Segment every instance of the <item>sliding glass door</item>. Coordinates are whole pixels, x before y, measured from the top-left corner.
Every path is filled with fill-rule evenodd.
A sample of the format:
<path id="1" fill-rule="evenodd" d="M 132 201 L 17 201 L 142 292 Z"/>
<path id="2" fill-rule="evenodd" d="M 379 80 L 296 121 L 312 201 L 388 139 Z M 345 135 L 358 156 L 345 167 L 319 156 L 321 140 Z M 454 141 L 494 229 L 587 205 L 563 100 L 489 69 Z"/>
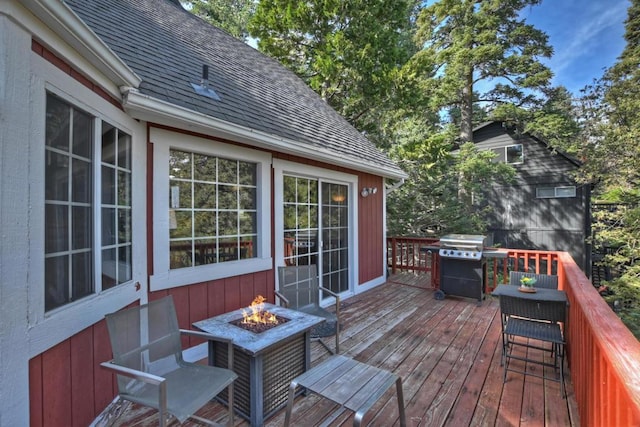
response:
<path id="1" fill-rule="evenodd" d="M 337 293 L 349 291 L 349 267 L 348 263 L 349 243 L 349 201 L 347 185 L 329 182 L 314 178 L 290 175 L 284 175 L 283 180 L 283 229 L 284 259 L 286 265 L 305 265 L 314 264 L 318 266 L 321 284 Z"/>

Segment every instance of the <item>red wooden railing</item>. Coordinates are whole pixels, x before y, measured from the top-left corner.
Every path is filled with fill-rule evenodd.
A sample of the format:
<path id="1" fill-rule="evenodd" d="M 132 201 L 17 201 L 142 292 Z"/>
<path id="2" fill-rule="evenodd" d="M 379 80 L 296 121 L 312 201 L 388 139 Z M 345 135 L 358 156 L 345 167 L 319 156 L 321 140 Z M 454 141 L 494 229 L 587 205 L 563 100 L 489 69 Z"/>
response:
<path id="1" fill-rule="evenodd" d="M 488 278 L 486 286 L 489 293 L 498 283 L 507 283 L 510 270 L 535 272 L 541 274 L 558 274 L 559 287 L 567 292 L 570 305 L 566 332 L 568 362 L 580 418 L 580 424 L 586 426 L 640 426 L 640 343 L 607 304 L 569 254 L 565 252 L 502 249 L 504 258 L 488 258 Z M 407 245 L 420 245 L 420 239 L 389 238 L 388 249 L 402 250 Z M 395 259 L 404 262 L 404 257 L 396 252 L 389 257 L 391 265 Z M 404 263 L 395 266 L 390 265 L 392 271 L 409 269 Z M 438 259 L 436 251 L 432 251 L 431 263 L 436 266 Z M 434 245 L 433 239 L 423 239 L 425 246 Z M 432 284 L 436 284 L 435 279 L 432 273 Z"/>
<path id="2" fill-rule="evenodd" d="M 432 272 L 436 266 L 437 250 L 433 251 L 433 245 L 440 240 L 436 238 L 391 237 L 387 239 L 387 252 L 388 266 L 393 274 L 400 272 Z"/>

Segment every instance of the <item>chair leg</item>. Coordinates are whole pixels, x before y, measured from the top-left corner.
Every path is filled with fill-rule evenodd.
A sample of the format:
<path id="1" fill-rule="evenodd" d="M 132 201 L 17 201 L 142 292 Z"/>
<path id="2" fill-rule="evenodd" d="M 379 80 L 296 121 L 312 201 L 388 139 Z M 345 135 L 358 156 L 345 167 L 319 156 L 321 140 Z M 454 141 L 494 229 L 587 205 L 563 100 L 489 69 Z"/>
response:
<path id="1" fill-rule="evenodd" d="M 228 412 L 229 410 L 228 419 L 228 426 L 231 427 L 234 425 L 234 387 L 233 382 L 230 383 L 228 387 Z"/>
<path id="2" fill-rule="evenodd" d="M 288 427 L 290 424 L 291 417 L 293 405 L 295 397 L 295 390 L 297 387 L 297 382 L 293 381 L 290 385 L 289 390 L 286 411 L 285 418 L 284 427 Z"/>
<path id="3" fill-rule="evenodd" d="M 396 381 L 396 390 L 399 409 L 399 413 L 400 427 L 406 427 L 406 418 L 404 405 L 404 401 L 402 383 L 402 379 L 398 375 L 398 379 Z"/>

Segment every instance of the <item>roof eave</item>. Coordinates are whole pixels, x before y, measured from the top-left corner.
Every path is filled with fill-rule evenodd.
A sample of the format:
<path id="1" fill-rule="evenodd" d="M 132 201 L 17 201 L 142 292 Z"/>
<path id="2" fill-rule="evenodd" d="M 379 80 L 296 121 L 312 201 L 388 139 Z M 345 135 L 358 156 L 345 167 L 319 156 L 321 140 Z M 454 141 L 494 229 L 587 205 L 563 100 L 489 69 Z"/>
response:
<path id="1" fill-rule="evenodd" d="M 124 86 L 129 87 L 138 87 L 142 81 L 140 77 L 105 44 L 102 39 L 91 30 L 84 21 L 69 8 L 62 0 L 22 0 L 21 4 L 37 17 L 74 49 L 108 78 L 116 88 Z"/>
<path id="2" fill-rule="evenodd" d="M 243 143 L 258 148 L 272 150 L 287 154 L 308 158 L 396 180 L 406 179 L 407 175 L 403 171 L 342 154 L 316 147 L 311 147 L 304 143 L 235 124 L 142 94 L 134 88 L 121 88 L 124 95 L 123 105 L 125 109 L 133 118 L 153 123 L 160 123 L 167 126 Z"/>

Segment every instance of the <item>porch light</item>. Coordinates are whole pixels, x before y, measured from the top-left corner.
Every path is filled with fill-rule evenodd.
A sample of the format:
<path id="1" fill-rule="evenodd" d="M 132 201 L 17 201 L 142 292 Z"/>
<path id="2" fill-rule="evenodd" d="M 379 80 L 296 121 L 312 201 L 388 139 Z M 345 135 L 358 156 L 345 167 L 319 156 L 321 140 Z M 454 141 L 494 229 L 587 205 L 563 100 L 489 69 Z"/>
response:
<path id="1" fill-rule="evenodd" d="M 364 198 L 377 193 L 377 187 L 366 187 L 362 189 L 360 195 Z"/>

